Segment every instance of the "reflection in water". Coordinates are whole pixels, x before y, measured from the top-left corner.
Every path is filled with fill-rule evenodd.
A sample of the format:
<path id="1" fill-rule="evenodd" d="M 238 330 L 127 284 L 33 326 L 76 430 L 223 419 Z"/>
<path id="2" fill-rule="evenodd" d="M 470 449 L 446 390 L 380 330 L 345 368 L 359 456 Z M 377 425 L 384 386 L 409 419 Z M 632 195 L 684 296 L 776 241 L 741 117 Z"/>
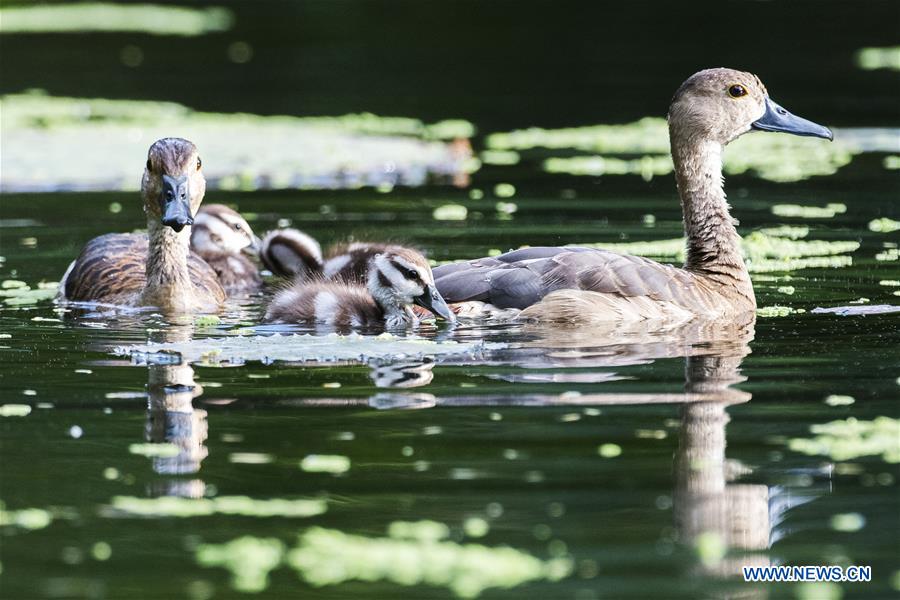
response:
<path id="1" fill-rule="evenodd" d="M 201 462 L 209 455 L 204 443 L 208 436 L 207 412 L 193 407 L 193 399 L 201 395 L 204 389 L 194 382 L 194 370 L 189 364 L 182 364 L 179 356 L 173 355 L 170 364 L 148 364 L 148 402 L 145 438 L 148 442 L 173 444 L 178 450 L 177 454 L 170 456 L 158 456 L 153 458 L 153 470 L 162 475 L 183 475 L 197 473 L 201 467 Z M 153 482 L 151 493 L 158 496 L 179 496 L 197 498 L 204 496 L 206 486 L 202 480 L 173 477 Z M 164 330 L 162 341 L 168 342 L 188 339 L 192 330 L 187 327 L 172 327 Z"/>

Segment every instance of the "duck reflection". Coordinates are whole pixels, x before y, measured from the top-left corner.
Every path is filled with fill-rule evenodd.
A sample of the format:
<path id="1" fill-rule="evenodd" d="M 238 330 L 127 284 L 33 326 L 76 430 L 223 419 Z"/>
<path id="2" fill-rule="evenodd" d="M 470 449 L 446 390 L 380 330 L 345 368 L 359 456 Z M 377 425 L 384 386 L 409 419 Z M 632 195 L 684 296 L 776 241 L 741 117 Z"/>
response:
<path id="1" fill-rule="evenodd" d="M 157 456 L 152 459 L 153 470 L 161 475 L 182 476 L 199 472 L 202 462 L 209 453 L 204 444 L 208 436 L 207 412 L 193 406 L 193 400 L 204 392 L 202 387 L 195 382 L 194 371 L 190 365 L 183 363 L 180 355 L 172 355 L 168 363 L 148 365 L 148 395 L 147 416 L 144 432 L 145 440 L 152 443 L 164 443 L 174 445 L 178 450 L 177 454 L 169 456 Z M 206 491 L 203 480 L 174 477 L 153 482 L 150 492 L 154 495 L 169 495 L 189 497 L 202 497 Z M 182 341 L 192 336 L 192 327 L 172 327 L 161 333 L 161 337 L 152 341 Z"/>

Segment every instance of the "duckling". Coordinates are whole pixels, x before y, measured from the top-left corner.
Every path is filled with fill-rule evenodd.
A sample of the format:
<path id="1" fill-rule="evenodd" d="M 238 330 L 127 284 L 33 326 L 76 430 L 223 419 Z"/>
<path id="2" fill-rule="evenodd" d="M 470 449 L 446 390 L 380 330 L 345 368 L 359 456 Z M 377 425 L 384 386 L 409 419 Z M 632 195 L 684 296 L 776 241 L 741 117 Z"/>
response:
<path id="1" fill-rule="evenodd" d="M 378 327 L 399 328 L 417 324 L 417 319 L 410 308 L 411 303 L 422 306 L 437 316 L 453 322 L 454 318 L 444 300 L 434 287 L 432 273 L 427 261 L 420 253 L 407 249 L 378 253 L 371 258 L 365 285 L 345 282 L 298 282 L 278 293 L 269 305 L 265 317 L 265 321 L 279 323 L 321 323 L 341 329 Z"/>
<path id="2" fill-rule="evenodd" d="M 258 252 L 260 241 L 254 234 L 249 224 L 239 213 L 222 204 L 212 204 L 201 207 L 195 216 L 191 234 L 191 248 L 211 266 L 217 274 L 228 296 L 254 293 L 261 289 L 262 281 L 256 265 L 243 254 L 253 255 Z"/>
<path id="3" fill-rule="evenodd" d="M 438 290 L 449 303 L 480 301 L 493 307 L 522 309 L 519 318 L 541 321 L 605 321 L 668 318 L 689 319 L 701 314 L 710 317 L 732 316 L 756 310 L 756 302 L 749 274 L 740 251 L 740 240 L 723 190 L 722 151 L 729 142 L 750 131 L 770 131 L 833 139 L 830 129 L 791 114 L 772 100 L 760 79 L 751 73 L 724 68 L 707 69 L 690 76 L 675 93 L 668 115 L 671 148 L 687 239 L 687 258 L 682 268 L 605 250 L 570 247 L 536 247 L 521 249 L 498 256 L 437 267 L 434 272 Z"/>
<path id="4" fill-rule="evenodd" d="M 260 245 L 259 256 L 265 267 L 275 275 L 301 279 L 308 279 L 322 275 L 323 262 L 321 247 L 317 241 L 301 231 L 291 228 L 285 228 L 268 232 L 264 237 Z"/>
<path id="5" fill-rule="evenodd" d="M 367 280 L 372 258 L 378 254 L 387 253 L 417 252 L 401 245 L 372 242 L 354 242 L 349 244 L 339 244 L 329 248 L 328 257 L 324 263 L 322 271 L 323 277 L 329 280 L 357 283 L 365 283 Z"/>
<path id="6" fill-rule="evenodd" d="M 201 258 L 189 250 L 190 226 L 204 196 L 206 183 L 201 170 L 202 163 L 194 143 L 180 138 L 163 138 L 151 145 L 141 183 L 141 195 L 147 219 L 148 234 L 107 234 L 90 240 L 67 270 L 60 284 L 60 300 L 102 303 L 135 307 L 153 306 L 167 312 L 187 312 L 218 309 L 225 298 L 225 292 L 214 270 Z"/>

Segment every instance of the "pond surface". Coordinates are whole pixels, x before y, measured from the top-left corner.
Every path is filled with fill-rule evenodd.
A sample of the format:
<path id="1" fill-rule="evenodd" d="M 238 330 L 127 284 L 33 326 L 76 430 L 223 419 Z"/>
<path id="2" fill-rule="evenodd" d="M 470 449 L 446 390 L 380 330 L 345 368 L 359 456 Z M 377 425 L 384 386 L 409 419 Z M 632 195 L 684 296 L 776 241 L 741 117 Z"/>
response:
<path id="1" fill-rule="evenodd" d="M 896 216 L 891 179 L 867 178 L 865 159 L 837 177 L 777 186 L 739 175 L 728 182 L 744 234 L 782 225 L 809 227 L 807 239 L 858 241 L 849 265 L 756 274 L 759 305 L 793 308 L 793 314 L 758 318 L 755 323 L 697 324 L 662 332 L 639 327 L 572 331 L 499 323 L 424 326 L 415 336 L 460 349 L 428 358 L 399 339 L 374 341 L 366 364 L 331 361 L 339 341 L 296 357 L 321 360 L 313 364 L 253 360 L 224 363 L 212 355 L 189 362 L 130 352 L 128 346 L 193 339 L 273 335 L 257 328 L 261 299 L 231 305 L 218 324 L 168 323 L 158 316 L 58 308 L 48 301 L 1 308 L 3 404 L 28 405 L 29 415 L 2 417 L 3 495 L 8 517 L 22 523 L 4 528 L 2 564 L 6 597 L 208 597 L 238 589 L 275 598 L 295 592 L 321 597 L 650 597 L 724 596 L 736 593 L 791 598 L 799 584 L 765 587 L 735 582 L 741 564 L 859 564 L 873 566 L 873 583 L 843 585 L 845 597 L 885 597 L 896 583 L 898 493 L 895 431 L 880 453 L 833 457 L 798 451 L 794 438 L 814 439 L 813 426 L 853 417 L 861 423 L 898 415 L 898 315 L 841 316 L 811 313 L 817 307 L 896 303 L 897 261 L 876 259 L 896 238 L 866 226 L 875 216 Z M 519 173 L 502 173 L 518 186 L 515 214 L 497 210 L 490 172 L 474 183 L 487 191 L 477 202 L 464 190 L 440 187 L 393 191 L 209 193 L 208 198 L 237 205 L 262 232 L 286 217 L 323 240 L 392 239 L 417 244 L 441 262 L 529 244 L 626 242 L 678 238 L 680 211 L 668 177 L 595 180 Z M 5 195 L 2 277 L 36 283 L 56 279 L 83 242 L 98 233 L 140 227 L 142 215 L 133 194 Z M 846 212 L 816 219 L 777 217 L 771 206 L 787 203 L 846 204 Z M 434 208 L 455 202 L 469 206 L 467 221 L 434 221 Z M 812 598 L 842 591 L 803 583 Z M 272 339 L 273 354 L 292 338 Z"/>
<path id="2" fill-rule="evenodd" d="M 219 318 L 171 322 L 159 315 L 55 306 L 52 287 L 84 244 L 97 234 L 145 227 L 136 191 L 0 195 L 0 592 L 2 598 L 575 598 L 888 598 L 900 594 L 900 313 L 842 314 L 813 312 L 818 308 L 900 305 L 898 131 L 896 69 L 860 70 L 856 52 L 896 44 L 897 3 L 840 1 L 623 3 L 614 12 L 604 3 L 221 2 L 234 16 L 234 29 L 193 38 L 125 33 L 4 35 L 2 95 L 45 89 L 48 115 L 15 121 L 5 99 L 4 176 L 8 189 L 134 188 L 145 149 L 173 106 L 146 105 L 142 114 L 113 100 L 171 101 L 206 114 L 221 147 L 201 146 L 205 169 L 220 169 L 205 199 L 238 207 L 258 233 L 289 223 L 322 241 L 393 240 L 416 245 L 440 263 L 531 245 L 600 244 L 678 264 L 682 222 L 661 121 L 648 121 L 649 139 L 624 126 L 611 150 L 582 130 L 491 136 L 520 128 L 613 125 L 661 116 L 678 83 L 700 67 L 724 64 L 756 70 L 785 108 L 838 129 L 836 143 L 754 135 L 726 159 L 727 189 L 750 261 L 760 312 L 750 323 L 691 323 L 680 327 L 544 328 L 500 321 L 426 325 L 406 336 L 357 338 L 259 326 L 264 296 L 231 303 Z M 330 137 L 288 156 L 258 129 L 235 148 L 231 127 L 300 131 L 305 124 L 225 114 L 333 116 L 366 111 L 434 123 L 465 118 L 478 130 L 470 142 L 481 168 L 434 169 L 419 149 L 468 149 L 455 134 L 402 138 L 406 154 L 423 160 L 406 179 L 381 168 L 382 142 L 362 153 L 355 138 L 340 137 L 347 160 L 378 172 L 319 172 Z M 871 583 L 748 584 L 740 580 L 741 565 L 871 565 Z M 279 179 L 264 169 L 294 161 L 311 170 L 296 181 L 315 187 L 378 185 L 351 190 L 264 191 Z M 98 98 L 113 117 L 83 110 L 82 98 Z M 102 133 L 119 144 L 106 155 L 77 149 L 105 145 Z M 35 99 L 19 95 L 17 107 L 35 109 Z M 186 111 L 176 134 L 196 119 Z M 159 352 L 177 343 L 183 355 Z"/>

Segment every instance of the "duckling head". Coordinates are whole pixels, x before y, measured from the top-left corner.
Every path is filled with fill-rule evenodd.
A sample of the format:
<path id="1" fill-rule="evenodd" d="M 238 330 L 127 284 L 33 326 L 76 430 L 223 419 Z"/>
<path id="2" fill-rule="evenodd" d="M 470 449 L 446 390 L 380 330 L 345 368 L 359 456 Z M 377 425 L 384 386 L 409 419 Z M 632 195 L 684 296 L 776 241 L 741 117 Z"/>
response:
<path id="1" fill-rule="evenodd" d="M 149 219 L 158 217 L 162 224 L 179 233 L 184 227 L 193 225 L 193 219 L 205 195 L 206 182 L 201 170 L 202 163 L 195 145 L 190 141 L 179 138 L 163 138 L 153 143 L 149 149 L 141 186 L 144 207 Z"/>
<path id="2" fill-rule="evenodd" d="M 255 254 L 259 248 L 260 240 L 253 232 L 247 221 L 237 212 L 223 204 L 212 204 L 201 207 L 194 216 L 191 234 L 191 246 L 200 253 L 220 253 L 235 254 L 240 252 Z"/>
<path id="3" fill-rule="evenodd" d="M 683 83 L 674 96 L 668 115 L 670 133 L 673 143 L 698 143 L 712 141 L 723 145 L 752 130 L 771 131 L 833 139 L 833 134 L 828 128 L 792 114 L 771 99 L 764 85 L 756 75 L 727 68 L 714 68 L 695 73 Z"/>
<path id="4" fill-rule="evenodd" d="M 406 248 L 378 254 L 371 259 L 368 277 L 368 288 L 373 297 L 384 307 L 405 307 L 413 303 L 425 308 L 437 316 L 453 322 L 455 317 L 436 288 L 430 266 L 425 258 L 420 253 Z"/>

